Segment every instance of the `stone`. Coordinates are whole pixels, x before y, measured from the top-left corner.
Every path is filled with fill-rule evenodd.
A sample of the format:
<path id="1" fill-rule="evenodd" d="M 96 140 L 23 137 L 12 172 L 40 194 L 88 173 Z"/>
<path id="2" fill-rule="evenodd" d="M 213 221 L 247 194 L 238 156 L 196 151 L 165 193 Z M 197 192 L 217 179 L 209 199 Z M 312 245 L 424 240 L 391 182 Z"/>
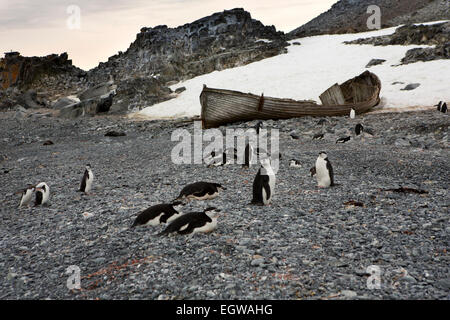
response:
<path id="1" fill-rule="evenodd" d="M 412 83 L 410 84 L 409 84 L 402 89 L 399 90 L 408 91 L 413 90 L 420 86 L 420 83 Z"/>
<path id="2" fill-rule="evenodd" d="M 372 66 L 378 65 L 383 63 L 387 60 L 381 59 L 373 59 L 371 60 L 370 60 L 368 64 L 367 63 L 366 68 L 370 68 Z"/>
<path id="3" fill-rule="evenodd" d="M 77 98 L 71 97 L 65 97 L 58 99 L 58 100 L 50 106 L 54 109 L 58 109 L 58 110 L 66 106 L 74 104 L 79 102 L 81 101 Z"/>
<path id="4" fill-rule="evenodd" d="M 180 87 L 176 89 L 175 88 L 175 93 L 179 94 L 180 93 L 186 90 L 186 87 L 182 86 L 184 87 Z"/>

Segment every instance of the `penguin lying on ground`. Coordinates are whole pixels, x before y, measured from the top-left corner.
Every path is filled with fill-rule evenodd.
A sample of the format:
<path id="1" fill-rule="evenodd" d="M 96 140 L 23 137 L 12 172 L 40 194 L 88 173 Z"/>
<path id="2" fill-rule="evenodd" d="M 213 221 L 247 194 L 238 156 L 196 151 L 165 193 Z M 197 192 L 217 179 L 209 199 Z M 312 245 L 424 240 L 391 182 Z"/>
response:
<path id="1" fill-rule="evenodd" d="M 177 233 L 181 235 L 187 234 L 198 233 L 207 233 L 213 231 L 217 226 L 217 212 L 220 212 L 220 210 L 214 207 L 210 207 L 201 212 L 192 212 L 184 214 L 180 216 L 171 222 L 159 235 L 164 235 L 172 233 Z"/>
<path id="2" fill-rule="evenodd" d="M 180 201 L 175 201 L 170 204 L 160 204 L 152 206 L 145 210 L 140 213 L 135 220 L 131 228 L 142 225 L 145 226 L 155 226 L 164 223 L 169 223 L 181 215 L 180 209 L 184 204 Z"/>
<path id="3" fill-rule="evenodd" d="M 339 143 L 344 143 L 350 140 L 351 138 L 351 136 L 346 136 L 348 137 L 343 137 L 336 140 L 336 144 Z"/>
<path id="4" fill-rule="evenodd" d="M 223 186 L 217 183 L 213 183 L 200 181 L 201 182 L 197 182 L 190 184 L 186 185 L 181 191 L 179 195 L 174 201 L 180 201 L 187 200 L 188 203 L 191 199 L 197 200 L 210 200 L 215 198 L 219 195 L 219 191 L 226 190 Z"/>
<path id="5" fill-rule="evenodd" d="M 275 186 L 276 178 L 273 170 L 270 164 L 270 158 L 265 158 L 261 160 L 261 166 L 258 171 L 253 183 L 253 196 L 251 204 L 261 205 L 265 205 L 270 204 L 272 198 L 275 191 Z"/>
<path id="6" fill-rule="evenodd" d="M 324 134 L 323 133 L 319 133 L 313 136 L 313 140 L 322 140 L 324 138 Z"/>
<path id="7" fill-rule="evenodd" d="M 50 190 L 48 186 L 45 182 L 42 182 L 37 185 L 36 184 L 35 190 L 36 194 L 35 201 L 35 206 L 41 205 L 46 203 L 47 202 L 49 198 Z"/>
<path id="8" fill-rule="evenodd" d="M 28 187 L 17 192 L 15 193 L 18 194 L 22 194 L 20 202 L 19 207 L 20 208 L 24 206 L 29 206 L 27 205 L 31 202 L 33 193 L 35 190 L 35 186 L 29 184 Z"/>
<path id="9" fill-rule="evenodd" d="M 289 162 L 289 166 L 292 167 L 298 168 L 302 167 L 300 161 L 299 161 L 295 159 L 291 159 Z"/>
<path id="10" fill-rule="evenodd" d="M 318 184 L 319 187 L 327 187 L 334 186 L 334 177 L 333 168 L 326 152 L 322 151 L 323 152 L 320 152 L 315 165 L 315 171 L 316 177 Z"/>

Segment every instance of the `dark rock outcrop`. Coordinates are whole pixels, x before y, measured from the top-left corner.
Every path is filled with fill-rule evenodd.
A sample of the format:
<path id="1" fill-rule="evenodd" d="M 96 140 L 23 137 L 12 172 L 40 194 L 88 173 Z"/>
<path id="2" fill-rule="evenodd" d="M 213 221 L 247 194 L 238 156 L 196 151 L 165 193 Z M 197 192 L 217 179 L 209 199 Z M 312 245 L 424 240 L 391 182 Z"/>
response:
<path id="1" fill-rule="evenodd" d="M 57 106 L 61 111 L 61 116 L 72 117 L 103 112 L 124 113 L 141 109 L 177 96 L 168 86 L 183 80 L 214 71 L 240 66 L 286 52 L 288 44 L 284 33 L 277 31 L 274 26 L 265 26 L 259 21 L 252 19 L 251 14 L 241 9 L 233 9 L 220 12 L 176 28 L 169 28 L 165 26 L 157 26 L 153 28 L 142 28 L 136 39 L 127 50 L 109 58 L 107 62 L 101 63 L 95 68 L 86 72 L 73 66 L 66 54 L 26 58 L 17 53 L 8 53 L 0 63 L 0 84 L 3 89 L 14 88 L 20 91 L 4 91 L 0 96 L 0 108 L 7 109 L 17 104 L 17 97 L 29 89 L 35 90 L 38 97 L 45 93 L 44 106 Z M 104 97 L 109 90 L 100 85 L 111 80 L 117 87 L 114 96 Z M 82 101 L 68 104 L 67 100 L 63 101 L 58 99 L 76 94 Z"/>
<path id="2" fill-rule="evenodd" d="M 260 22 L 251 18 L 251 14 L 241 9 L 233 9 L 217 13 L 188 24 L 173 29 L 163 25 L 152 28 L 142 28 L 136 39 L 127 50 L 111 57 L 104 63 L 100 63 L 98 67 L 90 71 L 88 75 L 90 81 L 96 83 L 108 80 L 111 76 L 117 84 L 117 94 L 111 110 L 118 112 L 124 112 L 143 108 L 174 97 L 168 86 L 187 79 L 214 71 L 240 66 L 286 52 L 287 43 L 283 32 L 277 32 L 274 26 L 265 26 Z"/>
<path id="3" fill-rule="evenodd" d="M 402 64 L 406 64 L 413 63 L 419 61 L 423 61 L 423 62 L 442 59 L 450 59 L 450 42 L 445 43 L 447 44 L 439 45 L 433 48 L 417 48 L 411 49 L 406 52 L 405 57 L 401 61 Z"/>
<path id="4" fill-rule="evenodd" d="M 367 20 L 372 14 L 367 12 L 367 8 L 371 5 L 377 5 L 381 10 L 381 28 L 396 26 L 400 24 L 408 24 L 440 20 L 446 20 L 450 19 L 450 7 L 447 0 L 341 0 L 336 3 L 328 10 L 304 25 L 286 34 L 290 39 L 323 34 L 331 34 L 354 33 L 358 32 L 369 31 L 367 27 Z"/>
<path id="5" fill-rule="evenodd" d="M 450 22 L 440 23 L 429 25 L 407 25 L 399 27 L 393 34 L 389 35 L 374 37 L 357 39 L 353 41 L 346 41 L 345 44 L 369 44 L 377 46 L 398 45 L 438 45 L 450 42 Z"/>
<path id="6" fill-rule="evenodd" d="M 75 77 L 82 77 L 86 75 L 84 71 L 72 65 L 72 61 L 68 59 L 67 53 L 63 53 L 59 55 L 53 54 L 42 57 L 22 57 L 19 52 L 11 52 L 9 53 L 5 53 L 5 57 L 0 60 L 0 86 L 4 89 L 14 86 L 29 88 L 45 77 L 47 82 L 49 77 L 56 77 L 63 74 L 69 74 Z"/>
<path id="7" fill-rule="evenodd" d="M 419 61 L 429 61 L 441 59 L 450 59 L 450 22 L 442 23 L 428 25 L 408 25 L 399 27 L 393 34 L 383 36 L 367 38 L 362 38 L 352 41 L 344 42 L 347 44 L 368 44 L 377 46 L 398 45 L 410 45 L 414 44 L 421 45 L 435 45 L 431 48 L 417 48 L 411 49 L 406 52 L 405 57 L 401 60 L 401 64 L 413 63 Z"/>
<path id="8" fill-rule="evenodd" d="M 378 65 L 383 63 L 387 60 L 381 59 L 373 59 L 371 60 L 370 60 L 368 64 L 367 63 L 366 68 L 370 68 L 372 66 Z"/>

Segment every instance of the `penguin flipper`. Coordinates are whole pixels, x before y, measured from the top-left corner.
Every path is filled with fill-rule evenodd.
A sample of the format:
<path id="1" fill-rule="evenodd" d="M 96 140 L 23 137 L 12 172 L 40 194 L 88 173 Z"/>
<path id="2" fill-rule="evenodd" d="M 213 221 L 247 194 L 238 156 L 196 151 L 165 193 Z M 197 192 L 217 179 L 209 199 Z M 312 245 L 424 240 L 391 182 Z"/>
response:
<path id="1" fill-rule="evenodd" d="M 326 166 L 329 172 L 331 183 L 331 184 L 329 185 L 334 186 L 334 175 L 333 168 L 330 161 L 328 159 L 326 162 Z"/>
<path id="2" fill-rule="evenodd" d="M 269 199 L 271 198 L 271 192 L 269 184 L 269 180 L 270 180 L 268 175 L 264 175 L 262 176 L 262 180 L 263 184 L 262 185 L 266 193 L 266 198 Z"/>
<path id="3" fill-rule="evenodd" d="M 262 194 L 262 190 L 263 186 L 261 174 L 261 169 L 259 169 L 257 174 L 254 180 L 253 185 L 253 198 L 251 202 L 253 204 L 263 203 Z"/>

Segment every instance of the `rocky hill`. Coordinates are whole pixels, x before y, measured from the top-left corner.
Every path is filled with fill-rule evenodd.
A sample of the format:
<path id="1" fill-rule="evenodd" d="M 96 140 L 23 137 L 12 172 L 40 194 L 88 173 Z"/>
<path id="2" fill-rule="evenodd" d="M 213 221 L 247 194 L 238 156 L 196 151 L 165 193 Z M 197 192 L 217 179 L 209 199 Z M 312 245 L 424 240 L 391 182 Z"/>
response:
<path id="1" fill-rule="evenodd" d="M 143 27 L 137 35 L 135 40 L 125 52 L 120 52 L 90 71 L 85 72 L 73 66 L 66 54 L 26 58 L 17 53 L 8 53 L 0 63 L 1 78 L 0 101 L 0 109 L 9 109 L 18 105 L 27 108 L 40 106 L 66 108 L 64 114 L 69 115 L 86 114 L 83 106 L 89 105 L 89 110 L 105 110 L 104 103 L 106 98 L 112 104 L 106 109 L 111 112 L 122 113 L 142 108 L 175 97 L 182 89 L 173 92 L 169 86 L 183 80 L 214 71 L 243 65 L 286 52 L 287 43 L 285 34 L 276 30 L 274 26 L 266 26 L 251 17 L 250 13 L 242 9 L 238 8 L 221 12 L 175 28 L 170 28 L 164 25 L 151 28 Z M 85 97 L 81 94 L 86 90 L 93 87 L 100 88 L 101 95 L 97 96 L 89 94 L 90 103 L 78 104 Z M 33 100 L 24 106 L 19 97 L 25 94 L 28 90 L 33 90 L 27 94 L 27 100 Z M 64 99 L 55 103 L 56 99 L 68 95 L 78 95 L 78 100 Z M 95 101 L 103 105 L 99 108 L 94 106 Z M 114 83 L 114 89 L 108 92 Z"/>
<path id="2" fill-rule="evenodd" d="M 250 13 L 240 9 L 233 9 L 217 13 L 185 25 L 173 29 L 163 25 L 152 28 L 142 28 L 134 41 L 127 50 L 111 57 L 104 63 L 100 63 L 98 67 L 89 72 L 89 79 L 97 83 L 107 81 L 111 76 L 118 85 L 116 102 L 114 106 L 116 110 L 129 110 L 148 106 L 160 100 L 155 95 L 155 91 L 168 93 L 164 87 L 196 76 L 214 71 L 240 66 L 285 52 L 287 44 L 284 32 L 276 31 L 275 26 L 265 26 L 259 21 L 252 19 Z M 168 98 L 167 94 L 160 97 L 164 100 Z M 151 86 L 145 85 L 151 82 Z"/>
<path id="3" fill-rule="evenodd" d="M 450 2 L 447 0 L 341 0 L 336 3 L 328 10 L 304 25 L 292 31 L 287 34 L 290 39 L 323 34 L 332 34 L 351 33 L 367 31 L 367 19 L 372 15 L 367 13 L 367 8 L 371 5 L 376 5 L 380 7 L 381 11 L 381 28 L 395 26 L 402 24 L 407 24 L 450 19 Z"/>

